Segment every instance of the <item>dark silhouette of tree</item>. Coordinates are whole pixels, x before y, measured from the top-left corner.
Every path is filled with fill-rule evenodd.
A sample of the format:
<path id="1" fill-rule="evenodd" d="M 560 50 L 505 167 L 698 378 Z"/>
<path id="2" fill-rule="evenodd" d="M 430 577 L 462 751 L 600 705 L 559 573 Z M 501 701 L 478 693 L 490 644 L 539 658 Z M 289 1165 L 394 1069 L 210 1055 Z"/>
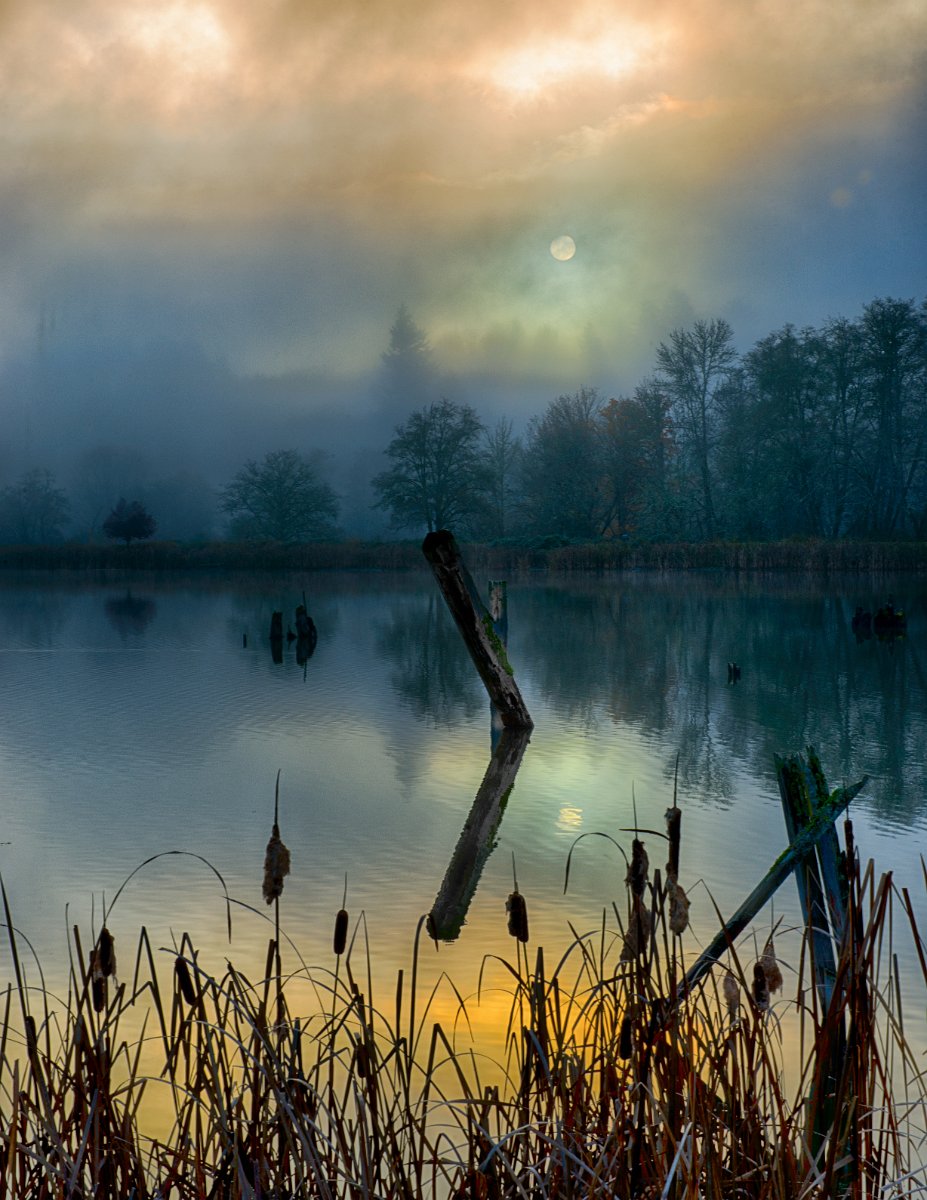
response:
<path id="1" fill-rule="evenodd" d="M 481 443 L 485 428 L 472 408 L 444 399 L 414 412 L 405 423 L 399 426 L 385 453 L 394 465 L 373 480 L 374 491 L 379 497 L 375 505 L 388 511 L 393 528 L 451 529 L 459 533 L 467 533 L 485 509 L 489 478 Z"/>
<path id="2" fill-rule="evenodd" d="M 608 532 L 613 535 L 637 534 L 655 518 L 662 507 L 672 438 L 668 399 L 664 391 L 651 383 L 637 388 L 632 398 L 611 399 L 604 405 L 599 418 L 602 442 L 602 486 Z"/>
<path id="3" fill-rule="evenodd" d="M 885 535 L 899 531 L 909 513 L 909 499 L 924 472 L 927 429 L 924 396 L 927 379 L 927 311 L 917 308 L 913 300 L 876 299 L 864 308 L 861 326 L 871 452 L 862 464 L 869 519 L 866 532 Z"/>
<path id="4" fill-rule="evenodd" d="M 35 468 L 25 473 L 14 485 L 4 488 L 0 494 L 0 527 L 8 540 L 20 544 L 45 544 L 61 540 L 63 528 L 70 514 L 70 507 L 66 494 L 55 485 L 54 476 L 47 470 Z"/>
<path id="5" fill-rule="evenodd" d="M 132 540 L 145 540 L 152 537 L 157 528 L 157 522 L 140 501 L 134 500 L 128 502 L 121 497 L 117 504 L 111 511 L 104 521 L 102 527 L 105 536 L 111 539 L 124 541 L 127 547 Z"/>
<path id="6" fill-rule="evenodd" d="M 504 416 L 490 429 L 485 432 L 483 441 L 488 479 L 485 534 L 491 540 L 511 536 L 517 498 L 518 477 L 523 451 L 522 442 L 513 434 L 513 422 Z"/>
<path id="7" fill-rule="evenodd" d="M 762 459 L 751 485 L 762 493 L 770 527 L 795 536 L 821 536 L 824 531 L 824 466 L 826 453 L 825 436 L 828 430 L 824 401 L 825 386 L 821 337 L 813 329 L 797 330 L 790 324 L 760 340 L 743 358 L 747 389 L 751 392 L 755 416 L 754 431 L 761 447 Z"/>
<path id="8" fill-rule="evenodd" d="M 657 370 L 670 395 L 680 449 L 687 457 L 694 477 L 699 531 L 706 537 L 713 537 L 717 526 L 713 492 L 712 456 L 716 438 L 718 418 L 715 392 L 736 362 L 732 330 L 723 318 L 709 321 L 698 321 L 689 329 L 673 329 L 668 343 L 661 343 L 657 351 Z"/>
<path id="9" fill-rule="evenodd" d="M 291 449 L 267 453 L 261 463 L 249 459 L 220 494 L 220 508 L 231 517 L 231 535 L 246 540 L 273 540 L 287 543 L 333 537 L 338 511 L 338 500 L 332 488 L 320 478 L 318 463 L 321 456 L 310 459 Z"/>
<path id="10" fill-rule="evenodd" d="M 604 457 L 601 422 L 602 404 L 595 388 L 582 388 L 572 395 L 562 395 L 550 403 L 543 416 L 533 418 L 529 423 L 523 460 L 522 481 L 522 502 L 526 524 L 534 533 L 572 540 L 592 540 L 602 535 L 610 520 L 610 500 L 603 486 Z"/>
<path id="11" fill-rule="evenodd" d="M 395 417 L 422 405 L 436 392 L 436 372 L 432 353 L 426 333 L 413 319 L 406 305 L 402 303 L 391 328 L 389 347 L 382 355 L 383 373 L 383 397 L 386 410 Z"/>

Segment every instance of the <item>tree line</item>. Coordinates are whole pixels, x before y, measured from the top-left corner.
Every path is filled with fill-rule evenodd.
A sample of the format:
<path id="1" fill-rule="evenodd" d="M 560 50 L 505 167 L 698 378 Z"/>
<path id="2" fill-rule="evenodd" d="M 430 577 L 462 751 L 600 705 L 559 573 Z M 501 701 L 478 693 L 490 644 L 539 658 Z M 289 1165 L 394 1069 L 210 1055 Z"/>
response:
<path id="1" fill-rule="evenodd" d="M 453 527 L 481 540 L 540 538 L 571 542 L 621 536 L 653 541 L 684 540 L 927 536 L 927 303 L 885 298 L 872 301 L 857 320 L 832 319 L 819 328 L 797 329 L 789 323 L 738 355 L 729 323 L 717 318 L 675 330 L 657 347 L 653 371 L 629 395 L 606 399 L 589 387 L 555 398 L 518 438 L 506 418 L 487 428 L 471 407 L 444 399 L 425 405 L 398 429 L 386 452 L 392 466 L 373 481 L 380 505 L 388 510 L 395 529 Z"/>
<path id="2" fill-rule="evenodd" d="M 718 317 L 673 330 L 657 348 L 652 371 L 629 395 L 607 398 L 590 386 L 556 397 L 518 433 L 508 416 L 487 425 L 472 406 L 440 395 L 427 337 L 403 306 L 393 326 L 389 350 L 383 356 L 385 387 L 395 411 L 410 410 L 384 449 L 385 466 L 372 480 L 374 501 L 397 534 L 415 535 L 444 526 L 474 541 L 565 543 L 617 538 L 651 541 L 766 540 L 798 537 L 927 538 L 927 302 L 882 298 L 871 301 L 856 320 L 835 317 L 817 328 L 786 325 L 738 354 L 729 324 Z M 295 542 L 339 538 L 340 498 L 325 477 L 323 455 L 287 448 L 247 461 L 216 497 L 230 540 Z M 67 526 L 69 503 L 49 472 L 34 469 L 0 492 L 0 537 L 22 543 L 60 541 Z M 155 518 L 136 501 L 149 524 L 121 525 L 118 503 L 101 527 L 106 536 L 127 539 L 152 536 Z"/>

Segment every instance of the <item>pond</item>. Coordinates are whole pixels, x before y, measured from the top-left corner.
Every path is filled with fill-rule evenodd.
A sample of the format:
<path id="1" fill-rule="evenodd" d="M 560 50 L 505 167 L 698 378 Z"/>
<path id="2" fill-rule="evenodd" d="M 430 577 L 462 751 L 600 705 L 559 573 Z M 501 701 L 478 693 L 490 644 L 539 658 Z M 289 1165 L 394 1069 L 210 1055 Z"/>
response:
<path id="1" fill-rule="evenodd" d="M 221 971 L 228 956 L 260 977 L 272 925 L 261 895 L 262 867 L 279 771 L 280 828 L 293 860 L 280 908 L 283 927 L 306 962 L 332 965 L 331 931 L 346 888 L 352 931 L 369 947 L 371 971 L 383 982 L 409 966 L 419 921 L 432 908 L 491 757 L 489 704 L 430 575 L 423 573 L 97 581 L 68 577 L 4 578 L 0 584 L 0 666 L 5 710 L 0 732 L 0 868 L 17 928 L 30 940 L 50 990 L 66 987 L 68 929 L 77 922 L 88 941 L 125 880 L 143 861 L 164 853 L 133 876 L 106 917 L 126 974 L 143 924 L 156 948 L 176 945 L 188 930 L 207 969 Z M 773 757 L 816 746 L 831 787 L 871 776 L 851 811 L 861 855 L 911 888 L 918 917 L 927 928 L 921 858 L 927 824 L 926 582 L 911 576 L 891 580 L 636 573 L 603 577 L 528 576 L 509 579 L 509 656 L 535 726 L 483 863 L 476 863 L 461 935 L 436 947 L 421 933 L 422 986 L 446 972 L 465 996 L 475 993 L 486 956 L 514 957 L 504 912 L 514 870 L 528 905 L 531 940 L 557 954 L 576 930 L 594 929 L 613 900 L 624 906 L 625 863 L 611 841 L 579 835 L 604 832 L 629 849 L 633 826 L 660 831 L 676 783 L 683 819 L 681 879 L 692 900 L 693 956 L 718 928 L 714 907 L 731 913 L 787 844 Z M 318 645 L 306 662 L 287 641 L 276 663 L 267 636 L 274 609 L 291 623 L 304 589 L 318 630 Z M 856 604 L 875 609 L 889 596 L 909 614 L 907 637 L 857 639 L 850 625 Z M 789 880 L 754 923 L 760 946 L 774 921 L 800 923 L 795 885 Z M 499 1032 L 487 977 L 473 1032 L 492 1042 Z M 901 945 L 903 989 L 918 973 L 910 948 Z M 653 867 L 665 861 L 665 843 L 645 834 Z M 0 951 L 0 983 L 12 978 L 6 944 Z M 219 874 L 232 897 L 232 944 Z M 454 1022 L 454 1000 L 444 999 L 435 1012 Z M 728 662 L 740 665 L 740 680 L 729 682 Z"/>

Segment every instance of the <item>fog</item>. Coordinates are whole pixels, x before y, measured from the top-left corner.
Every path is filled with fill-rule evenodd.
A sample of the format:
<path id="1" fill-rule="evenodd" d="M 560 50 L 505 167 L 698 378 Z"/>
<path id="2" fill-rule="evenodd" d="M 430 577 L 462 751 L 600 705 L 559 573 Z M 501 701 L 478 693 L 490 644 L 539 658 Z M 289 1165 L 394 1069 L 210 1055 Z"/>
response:
<path id="1" fill-rule="evenodd" d="M 257 10 L 236 0 L 177 0 L 165 5 L 79 0 L 66 8 L 11 0 L 0 7 L 0 365 L 0 485 L 39 465 L 71 493 L 81 476 L 80 457 L 103 446 L 133 456 L 149 484 L 184 477 L 189 488 L 219 488 L 244 460 L 282 446 L 326 451 L 348 529 L 372 520 L 361 484 L 402 413 L 384 398 L 380 365 L 396 312 L 404 302 L 430 338 L 441 390 L 488 421 L 505 412 L 519 429 L 558 394 L 591 385 L 606 395 L 628 394 L 652 367 L 656 348 L 676 327 L 720 317 L 730 323 L 740 351 L 787 322 L 818 325 L 833 315 L 855 318 L 874 296 L 921 296 L 925 276 L 924 8 L 904 1 L 729 6 L 720 0 L 603 6 L 593 0 L 508 5 L 472 4 L 280 4 Z M 563 233 L 575 239 L 576 257 L 555 262 L 547 248 Z"/>

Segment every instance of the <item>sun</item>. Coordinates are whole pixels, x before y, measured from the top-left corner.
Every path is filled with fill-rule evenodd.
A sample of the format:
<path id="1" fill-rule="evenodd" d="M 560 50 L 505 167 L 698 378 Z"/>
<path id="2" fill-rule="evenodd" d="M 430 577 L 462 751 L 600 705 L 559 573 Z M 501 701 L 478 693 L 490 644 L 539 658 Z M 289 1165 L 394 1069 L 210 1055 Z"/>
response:
<path id="1" fill-rule="evenodd" d="M 554 259 L 563 262 L 571 260 L 576 253 L 576 244 L 574 240 L 571 236 L 565 234 L 554 238 L 550 245 L 550 252 Z"/>

